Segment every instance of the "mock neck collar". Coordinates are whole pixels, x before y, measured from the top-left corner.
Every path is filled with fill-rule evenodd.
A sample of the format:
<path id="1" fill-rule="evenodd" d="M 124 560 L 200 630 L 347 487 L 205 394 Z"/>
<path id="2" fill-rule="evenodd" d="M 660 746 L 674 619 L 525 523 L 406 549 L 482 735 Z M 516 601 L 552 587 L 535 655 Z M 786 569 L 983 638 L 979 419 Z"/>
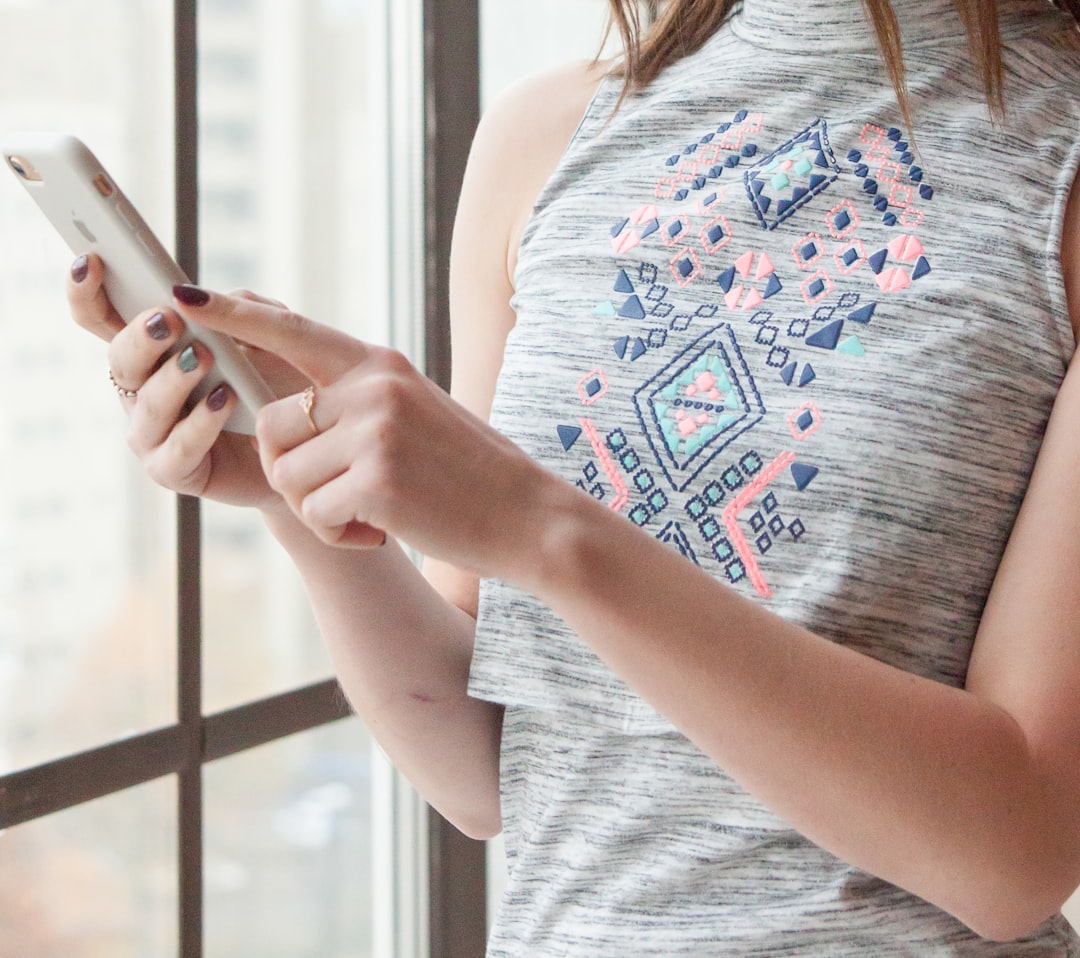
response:
<path id="1" fill-rule="evenodd" d="M 804 52 L 877 50 L 878 46 L 876 34 L 860 0 L 744 0 L 730 19 L 731 30 L 740 38 L 761 46 L 783 51 Z M 904 49 L 919 45 L 959 40 L 966 43 L 966 32 L 952 0 L 891 0 L 900 26 Z M 1000 0 L 999 5 L 999 22 L 1003 39 L 1029 31 L 1043 16 L 1056 14 L 1048 0 Z"/>

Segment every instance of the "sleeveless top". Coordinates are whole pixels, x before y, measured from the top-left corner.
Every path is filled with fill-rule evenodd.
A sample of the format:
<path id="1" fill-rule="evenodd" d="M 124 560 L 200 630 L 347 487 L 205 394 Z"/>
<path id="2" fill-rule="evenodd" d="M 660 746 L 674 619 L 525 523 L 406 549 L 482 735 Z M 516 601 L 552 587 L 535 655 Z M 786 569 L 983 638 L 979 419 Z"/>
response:
<path id="1" fill-rule="evenodd" d="M 949 0 L 897 0 L 915 131 L 906 130 L 860 2 L 746 0 L 709 43 L 615 110 L 620 83 L 605 80 L 538 202 L 522 237 L 513 304 L 517 313 L 497 387 L 491 422 L 537 460 L 733 588 L 810 630 L 922 677 L 961 686 L 982 609 L 1030 475 L 1051 407 L 1074 347 L 1058 259 L 1064 207 L 1080 158 L 1080 47 L 1072 20 L 1040 0 L 1001 3 L 1007 118 L 992 123 L 959 18 Z M 506 705 L 501 773 L 509 881 L 489 947 L 491 956 L 777 955 L 1080 956 L 1077 938 L 1061 917 L 1007 946 L 981 940 L 951 916 L 815 847 L 744 791 L 614 675 L 568 627 L 536 599 L 501 581 L 484 581 L 469 693 Z"/>

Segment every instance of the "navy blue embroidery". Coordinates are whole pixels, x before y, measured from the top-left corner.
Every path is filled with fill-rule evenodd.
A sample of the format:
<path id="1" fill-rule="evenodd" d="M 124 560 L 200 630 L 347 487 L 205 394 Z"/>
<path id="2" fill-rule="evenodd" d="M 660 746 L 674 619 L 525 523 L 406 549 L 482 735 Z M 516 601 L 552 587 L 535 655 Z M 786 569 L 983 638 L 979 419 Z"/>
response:
<path id="1" fill-rule="evenodd" d="M 824 120 L 818 119 L 807 128 L 763 158 L 743 175 L 748 197 L 763 228 L 772 230 L 812 200 L 838 178 L 841 171 L 828 141 L 827 126 Z"/>

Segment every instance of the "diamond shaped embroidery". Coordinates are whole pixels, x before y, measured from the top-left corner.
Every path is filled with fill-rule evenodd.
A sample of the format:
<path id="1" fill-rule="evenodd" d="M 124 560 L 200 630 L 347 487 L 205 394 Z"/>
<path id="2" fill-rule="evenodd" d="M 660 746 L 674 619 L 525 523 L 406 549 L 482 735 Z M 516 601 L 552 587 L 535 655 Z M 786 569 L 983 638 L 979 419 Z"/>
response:
<path id="1" fill-rule="evenodd" d="M 681 491 L 734 439 L 761 421 L 766 410 L 737 343 L 731 325 L 722 324 L 699 339 L 662 369 L 635 393 L 634 401 L 647 438 L 663 471 L 674 489 Z"/>
<path id="2" fill-rule="evenodd" d="M 827 126 L 824 120 L 819 119 L 786 143 L 764 157 L 744 173 L 744 181 L 748 197 L 764 229 L 773 229 L 824 190 L 839 177 L 840 169 L 828 141 Z"/>

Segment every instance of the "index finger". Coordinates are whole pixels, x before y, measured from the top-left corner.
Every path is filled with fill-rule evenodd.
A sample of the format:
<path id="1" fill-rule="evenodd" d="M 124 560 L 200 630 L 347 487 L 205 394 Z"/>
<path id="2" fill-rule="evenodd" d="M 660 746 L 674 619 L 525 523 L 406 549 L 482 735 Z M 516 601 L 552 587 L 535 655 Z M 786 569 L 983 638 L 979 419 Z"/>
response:
<path id="1" fill-rule="evenodd" d="M 369 355 L 370 350 L 365 344 L 343 332 L 322 324 L 270 302 L 212 292 L 190 285 L 179 285 L 173 289 L 177 310 L 196 334 L 199 326 L 228 335 L 239 341 L 279 356 L 297 369 L 317 385 L 326 385 L 339 378 Z"/>

